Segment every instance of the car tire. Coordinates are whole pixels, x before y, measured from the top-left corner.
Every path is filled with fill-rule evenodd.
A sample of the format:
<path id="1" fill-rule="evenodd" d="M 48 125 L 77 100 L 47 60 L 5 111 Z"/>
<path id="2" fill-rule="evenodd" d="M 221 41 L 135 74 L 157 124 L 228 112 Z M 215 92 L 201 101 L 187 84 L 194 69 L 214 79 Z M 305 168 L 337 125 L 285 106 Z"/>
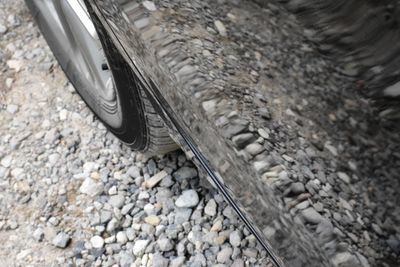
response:
<path id="1" fill-rule="evenodd" d="M 28 0 L 26 2 L 48 44 L 69 80 L 87 105 L 101 122 L 118 138 L 134 150 L 144 152 L 149 155 L 164 154 L 178 148 L 177 144 L 172 140 L 161 118 L 154 109 L 146 95 L 142 85 L 129 65 L 121 55 L 97 17 L 93 14 L 89 15 L 97 34 L 99 49 L 103 51 L 104 59 L 101 68 L 110 73 L 112 84 L 105 87 L 112 87 L 114 91 L 110 103 L 102 96 L 103 92 L 95 86 L 101 82 L 91 83 L 87 75 L 77 63 L 80 59 L 75 58 L 76 49 L 73 45 L 85 46 L 87 44 L 75 37 L 80 29 L 74 25 L 68 25 L 69 6 L 65 6 L 67 1 L 60 0 L 51 2 L 50 7 L 46 7 L 43 1 Z M 55 20 L 61 21 L 62 29 L 56 29 L 57 21 L 52 21 L 50 12 L 44 8 L 54 8 L 57 13 Z M 84 51 L 78 51 L 85 57 Z M 100 73 L 92 76 L 100 76 L 104 74 Z M 92 69 L 99 67 L 88 66 Z M 83 4 L 78 0 L 74 2 Z M 60 34 L 62 30 L 65 34 Z"/>

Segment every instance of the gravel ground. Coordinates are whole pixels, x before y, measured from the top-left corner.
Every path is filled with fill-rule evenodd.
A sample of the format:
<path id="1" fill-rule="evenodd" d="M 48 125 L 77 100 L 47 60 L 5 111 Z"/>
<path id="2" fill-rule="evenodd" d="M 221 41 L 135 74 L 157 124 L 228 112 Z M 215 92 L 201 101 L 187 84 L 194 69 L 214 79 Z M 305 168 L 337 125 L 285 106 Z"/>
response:
<path id="1" fill-rule="evenodd" d="M 149 159 L 122 146 L 91 114 L 66 80 L 21 1 L 0 0 L 0 193 L 0 259 L 0 265 L 105 265 L 136 265 L 177 266 L 243 266 L 246 261 L 249 265 L 268 266 L 268 262 L 253 236 L 249 235 L 219 194 L 198 185 L 203 183 L 192 164 L 180 151 L 162 157 Z M 172 8 L 176 12 L 159 16 L 167 20 L 166 33 L 179 33 L 187 41 L 193 32 L 179 29 L 179 19 L 192 20 L 192 25 L 211 24 L 203 34 L 212 40 L 216 36 L 230 37 L 219 41 L 188 45 L 184 42 L 178 43 L 191 58 L 214 57 L 226 60 L 222 68 L 219 61 L 198 60 L 206 71 L 215 70 L 215 79 L 223 85 L 235 84 L 237 78 L 244 82 L 246 69 L 251 69 L 248 79 L 250 97 L 254 88 L 275 89 L 264 93 L 269 96 L 265 121 L 255 121 L 241 133 L 232 133 L 232 142 L 262 176 L 262 180 L 274 189 L 298 224 L 303 224 L 321 243 L 337 266 L 400 266 L 400 210 L 398 206 L 399 140 L 397 123 L 377 118 L 368 100 L 357 95 L 346 80 L 336 79 L 337 71 L 326 61 L 309 52 L 314 49 L 304 41 L 295 19 L 271 4 L 261 11 L 259 7 L 239 1 L 235 9 L 223 1 L 193 1 L 182 7 L 179 1 L 154 1 L 158 7 Z M 223 112 L 235 110 L 236 98 L 228 102 L 217 99 L 203 103 L 208 115 L 228 120 L 229 116 L 222 116 Z M 204 6 L 210 13 L 205 18 L 203 13 L 190 15 L 193 10 L 190 5 Z M 263 88 L 272 72 L 276 88 Z M 242 106 L 243 114 L 252 114 L 254 103 Z M 279 239 L 271 225 L 271 239 Z M 238 70 L 238 75 L 225 76 L 226 72 Z M 264 26 L 258 23 L 261 17 L 266 17 Z M 244 87 L 239 86 L 232 89 L 242 93 Z"/>
<path id="2" fill-rule="evenodd" d="M 68 82 L 34 23 L 22 1 L 0 0 L 0 262 L 1 266 L 269 266 L 265 253 L 225 203 L 220 195 L 211 189 L 199 185 L 203 183 L 192 164 L 180 151 L 162 157 L 148 158 L 125 147 L 96 120 Z"/>

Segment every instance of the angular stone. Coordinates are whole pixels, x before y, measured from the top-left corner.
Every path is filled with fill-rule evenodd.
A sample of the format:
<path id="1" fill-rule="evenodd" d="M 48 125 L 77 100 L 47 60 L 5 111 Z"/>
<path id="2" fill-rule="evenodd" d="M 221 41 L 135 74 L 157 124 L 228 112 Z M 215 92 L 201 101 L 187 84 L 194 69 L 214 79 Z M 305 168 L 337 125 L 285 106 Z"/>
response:
<path id="1" fill-rule="evenodd" d="M 145 180 L 143 184 L 146 188 L 152 188 L 156 186 L 159 182 L 167 176 L 168 176 L 168 173 L 164 170 L 156 174 L 149 179 Z"/>
<path id="2" fill-rule="evenodd" d="M 209 200 L 204 209 L 204 213 L 209 216 L 215 216 L 217 211 L 217 205 L 214 199 L 210 199 L 212 200 Z"/>
<path id="3" fill-rule="evenodd" d="M 133 246 L 132 251 L 135 256 L 141 256 L 144 252 L 148 244 L 149 244 L 150 240 L 136 240 L 138 241 L 134 241 L 134 245 Z"/>
<path id="4" fill-rule="evenodd" d="M 52 241 L 52 244 L 57 247 L 62 248 L 68 247 L 67 246 L 70 240 L 70 236 L 67 234 L 63 232 L 61 232 L 57 234 Z"/>
<path id="5" fill-rule="evenodd" d="M 239 231 L 236 230 L 236 231 L 231 232 L 229 236 L 229 240 L 230 244 L 234 247 L 239 247 L 241 243 L 241 236 L 239 232 Z"/>

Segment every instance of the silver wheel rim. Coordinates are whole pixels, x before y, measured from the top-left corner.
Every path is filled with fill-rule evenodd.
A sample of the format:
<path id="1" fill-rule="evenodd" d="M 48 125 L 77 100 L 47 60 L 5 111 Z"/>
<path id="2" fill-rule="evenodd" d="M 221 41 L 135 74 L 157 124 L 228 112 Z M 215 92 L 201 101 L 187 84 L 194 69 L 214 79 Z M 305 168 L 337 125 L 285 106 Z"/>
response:
<path id="1" fill-rule="evenodd" d="M 45 22 L 52 33 L 56 44 L 69 60 L 67 62 L 73 66 L 66 66 L 75 70 L 72 75 L 78 75 L 73 78 L 78 80 L 84 86 L 79 86 L 78 90 L 83 98 L 92 109 L 105 123 L 114 128 L 119 128 L 122 124 L 122 115 L 121 108 L 113 79 L 112 72 L 109 70 L 107 60 L 94 25 L 82 0 L 34 0 L 36 5 L 45 18 Z"/>

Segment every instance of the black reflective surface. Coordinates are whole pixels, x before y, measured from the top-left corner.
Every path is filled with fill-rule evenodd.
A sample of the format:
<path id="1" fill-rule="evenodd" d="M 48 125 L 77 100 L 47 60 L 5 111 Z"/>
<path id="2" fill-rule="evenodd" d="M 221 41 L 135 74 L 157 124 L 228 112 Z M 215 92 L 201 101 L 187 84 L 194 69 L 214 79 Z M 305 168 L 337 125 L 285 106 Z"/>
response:
<path id="1" fill-rule="evenodd" d="M 156 10 L 148 9 L 138 1 L 91 1 L 95 12 L 102 18 L 139 77 L 147 84 L 147 89 L 171 130 L 174 137 L 199 166 L 211 176 L 212 182 L 219 188 L 270 253 L 276 264 L 283 266 L 364 266 L 367 257 L 372 266 L 396 266 L 399 255 L 376 251 L 376 258 L 359 253 L 360 243 L 344 235 L 342 230 L 352 224 L 361 224 L 355 228 L 360 236 L 374 224 L 369 213 L 379 212 L 379 207 L 365 208 L 366 198 L 395 203 L 400 199 L 393 188 L 398 188 L 398 179 L 388 180 L 399 175 L 398 125 L 388 120 L 387 116 L 396 117 L 396 105 L 398 66 L 398 28 L 396 20 L 379 21 L 381 12 L 389 10 L 396 19 L 397 9 L 389 7 L 394 1 L 377 4 L 373 1 L 283 1 L 279 3 L 271 1 L 155 1 Z M 349 209 L 342 215 L 346 220 L 336 220 L 332 211 L 336 210 L 336 199 L 354 200 L 355 209 Z M 400 219 L 398 206 L 389 204 L 378 220 L 384 221 L 388 213 L 395 214 L 394 219 Z M 296 182 L 304 184 L 306 189 L 295 195 L 292 185 Z M 303 203 L 319 210 L 318 215 L 307 213 L 311 210 L 298 207 Z M 394 221 L 391 229 L 398 234 L 398 229 Z M 376 100 L 367 100 L 363 95 L 374 96 Z M 354 164 L 354 159 L 366 166 Z"/>

